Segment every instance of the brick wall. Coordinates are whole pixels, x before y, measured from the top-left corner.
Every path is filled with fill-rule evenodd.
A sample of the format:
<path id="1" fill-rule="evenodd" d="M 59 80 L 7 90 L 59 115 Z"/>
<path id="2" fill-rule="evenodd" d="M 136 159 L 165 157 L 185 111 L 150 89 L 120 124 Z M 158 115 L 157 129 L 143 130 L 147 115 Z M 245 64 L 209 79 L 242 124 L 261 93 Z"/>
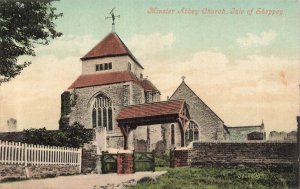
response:
<path id="1" fill-rule="evenodd" d="M 63 165 L 29 165 L 25 167 L 24 165 L 15 165 L 1 164 L 0 169 L 0 182 L 3 181 L 19 180 L 23 179 L 36 178 L 40 178 L 53 177 L 63 175 L 68 175 L 79 174 L 79 166 Z"/>
<path id="2" fill-rule="evenodd" d="M 171 162 L 170 167 L 174 168 L 177 167 L 190 167 L 191 165 L 191 157 L 194 153 L 194 150 L 190 149 L 180 149 L 178 150 L 170 151 L 170 160 Z"/>
<path id="3" fill-rule="evenodd" d="M 174 157 L 172 158 L 174 167 L 183 166 L 218 166 L 222 165 L 226 166 L 247 165 L 270 166 L 297 166 L 297 160 L 298 156 L 297 151 L 297 143 L 286 143 L 258 142 L 246 142 L 248 143 L 238 142 L 235 143 L 231 142 L 194 142 L 192 150 L 175 150 L 173 153 Z"/>

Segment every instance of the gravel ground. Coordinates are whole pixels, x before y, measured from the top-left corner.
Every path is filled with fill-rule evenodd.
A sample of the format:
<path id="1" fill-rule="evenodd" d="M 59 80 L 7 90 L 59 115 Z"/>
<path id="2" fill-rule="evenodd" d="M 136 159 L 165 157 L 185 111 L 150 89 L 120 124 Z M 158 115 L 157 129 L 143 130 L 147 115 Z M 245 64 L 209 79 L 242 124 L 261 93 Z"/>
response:
<path id="1" fill-rule="evenodd" d="M 70 189 L 122 189 L 129 185 L 133 185 L 139 180 L 144 177 L 150 177 L 154 178 L 161 175 L 167 173 L 164 171 L 160 172 L 140 172 L 133 174 L 122 175 L 112 174 L 94 174 L 84 175 L 66 176 L 62 176 L 54 178 L 41 179 L 37 179 L 21 181 L 2 183 L 0 183 L 0 189 Z"/>

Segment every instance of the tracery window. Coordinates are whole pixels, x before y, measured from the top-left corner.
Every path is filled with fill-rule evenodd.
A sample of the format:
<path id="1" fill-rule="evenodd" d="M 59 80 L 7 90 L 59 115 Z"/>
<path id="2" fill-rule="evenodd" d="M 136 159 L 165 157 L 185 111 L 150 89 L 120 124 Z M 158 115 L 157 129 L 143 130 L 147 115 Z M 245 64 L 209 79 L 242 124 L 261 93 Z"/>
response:
<path id="1" fill-rule="evenodd" d="M 189 144 L 190 142 L 199 140 L 199 128 L 197 124 L 193 121 L 190 121 L 189 125 L 186 131 L 185 132 L 185 138 L 186 144 Z"/>
<path id="2" fill-rule="evenodd" d="M 112 110 L 112 104 L 109 98 L 101 94 L 102 95 L 98 95 L 94 100 L 92 108 L 92 122 L 93 128 L 98 127 L 106 127 L 107 130 L 112 130 L 113 121 Z"/>

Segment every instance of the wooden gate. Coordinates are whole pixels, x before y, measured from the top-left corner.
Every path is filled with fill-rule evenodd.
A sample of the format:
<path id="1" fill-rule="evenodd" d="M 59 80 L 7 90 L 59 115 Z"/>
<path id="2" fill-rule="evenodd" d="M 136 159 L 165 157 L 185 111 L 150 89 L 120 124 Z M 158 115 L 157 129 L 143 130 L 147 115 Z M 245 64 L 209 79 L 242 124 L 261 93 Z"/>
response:
<path id="1" fill-rule="evenodd" d="M 117 154 L 103 154 L 101 158 L 102 166 L 102 173 L 117 173 Z"/>
<path id="2" fill-rule="evenodd" d="M 134 155 L 134 170 L 135 172 L 144 171 L 155 171 L 155 161 L 154 154 L 150 152 L 135 152 Z"/>

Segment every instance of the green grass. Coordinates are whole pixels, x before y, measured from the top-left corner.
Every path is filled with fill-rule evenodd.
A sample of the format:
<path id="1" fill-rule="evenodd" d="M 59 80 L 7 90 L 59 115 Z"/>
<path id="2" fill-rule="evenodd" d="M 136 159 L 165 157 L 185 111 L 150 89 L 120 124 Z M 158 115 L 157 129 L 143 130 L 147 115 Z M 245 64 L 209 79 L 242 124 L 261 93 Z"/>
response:
<path id="1" fill-rule="evenodd" d="M 145 178 L 138 182 L 136 186 L 128 187 L 131 189 L 199 189 L 203 188 L 208 189 L 231 188 L 236 189 L 246 189 L 251 188 L 255 189 L 274 188 L 282 189 L 287 188 L 297 188 L 297 176 L 296 170 L 288 169 L 271 169 L 251 167 L 238 167 L 234 168 L 173 168 L 157 168 L 156 171 L 167 170 L 168 173 L 154 180 L 150 178 Z"/>

